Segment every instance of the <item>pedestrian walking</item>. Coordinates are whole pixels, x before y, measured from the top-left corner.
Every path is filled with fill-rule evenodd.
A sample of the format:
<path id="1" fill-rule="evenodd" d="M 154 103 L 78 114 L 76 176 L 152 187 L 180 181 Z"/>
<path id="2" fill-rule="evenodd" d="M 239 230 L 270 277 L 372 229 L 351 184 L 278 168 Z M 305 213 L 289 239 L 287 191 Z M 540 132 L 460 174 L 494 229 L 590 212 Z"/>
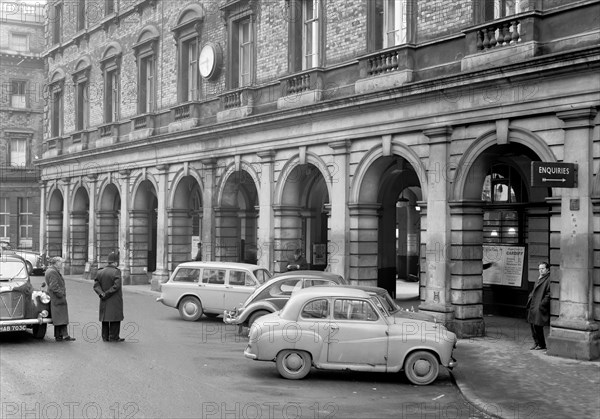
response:
<path id="1" fill-rule="evenodd" d="M 529 296 L 526 307 L 527 311 L 527 321 L 530 323 L 534 345 L 529 349 L 534 350 L 542 350 L 546 349 L 546 344 L 543 327 L 549 323 L 550 315 L 550 265 L 546 262 L 539 263 L 539 276 Z"/>
<path id="2" fill-rule="evenodd" d="M 69 321 L 67 300 L 66 297 L 66 288 L 64 279 L 61 273 L 64 261 L 61 257 L 51 257 L 48 262 L 49 265 L 45 273 L 45 282 L 47 286 L 50 297 L 50 301 L 52 322 L 54 326 L 54 334 L 56 342 L 67 341 L 75 341 L 76 339 L 69 336 L 67 328 Z"/>
<path id="3" fill-rule="evenodd" d="M 122 342 L 126 339 L 120 338 L 120 323 L 124 319 L 123 310 L 122 281 L 121 276 L 121 272 L 118 268 L 118 257 L 113 251 L 108 255 L 107 262 L 107 266 L 98 270 L 94 282 L 93 289 L 100 298 L 99 309 L 99 320 L 102 324 L 102 339 L 106 342 Z"/>

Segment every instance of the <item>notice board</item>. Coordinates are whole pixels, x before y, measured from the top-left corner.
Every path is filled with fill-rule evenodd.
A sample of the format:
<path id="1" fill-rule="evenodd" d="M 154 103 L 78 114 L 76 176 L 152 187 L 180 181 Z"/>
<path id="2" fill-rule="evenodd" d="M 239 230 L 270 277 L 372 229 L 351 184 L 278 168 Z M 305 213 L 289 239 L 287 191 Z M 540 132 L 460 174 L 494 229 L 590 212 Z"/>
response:
<path id="1" fill-rule="evenodd" d="M 492 285 L 501 285 L 517 287 L 521 287 L 522 283 L 524 262 L 525 260 L 525 246 L 493 244 L 485 244 L 483 247 L 483 284 Z"/>

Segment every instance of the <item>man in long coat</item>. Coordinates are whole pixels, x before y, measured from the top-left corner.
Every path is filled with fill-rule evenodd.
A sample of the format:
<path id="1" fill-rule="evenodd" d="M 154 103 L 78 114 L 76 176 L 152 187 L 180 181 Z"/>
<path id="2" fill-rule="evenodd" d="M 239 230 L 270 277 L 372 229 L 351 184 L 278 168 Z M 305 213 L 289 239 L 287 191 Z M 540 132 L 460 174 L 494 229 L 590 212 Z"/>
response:
<path id="1" fill-rule="evenodd" d="M 50 296 L 50 300 L 51 316 L 54 327 L 54 334 L 56 342 L 65 341 L 75 341 L 76 339 L 68 335 L 67 325 L 69 323 L 68 308 L 66 296 L 66 288 L 64 279 L 60 271 L 63 263 L 63 259 L 59 257 L 54 257 L 49 260 L 49 266 L 45 273 L 45 282 L 48 288 L 48 292 Z"/>
<path id="2" fill-rule="evenodd" d="M 543 327 L 549 323 L 550 315 L 550 265 L 546 262 L 539 263 L 539 277 L 536 282 L 533 289 L 530 293 L 526 307 L 527 311 L 527 321 L 530 322 L 534 344 L 530 350 L 541 350 L 546 349 L 546 340 L 545 342 Z"/>
<path id="3" fill-rule="evenodd" d="M 123 310 L 123 299 L 122 292 L 121 271 L 117 268 L 118 260 L 117 255 L 112 251 L 107 258 L 107 266 L 98 270 L 93 288 L 100 298 L 99 309 L 99 319 L 102 323 L 102 339 L 106 342 L 122 342 L 125 340 L 120 337 L 120 322 L 124 319 Z"/>

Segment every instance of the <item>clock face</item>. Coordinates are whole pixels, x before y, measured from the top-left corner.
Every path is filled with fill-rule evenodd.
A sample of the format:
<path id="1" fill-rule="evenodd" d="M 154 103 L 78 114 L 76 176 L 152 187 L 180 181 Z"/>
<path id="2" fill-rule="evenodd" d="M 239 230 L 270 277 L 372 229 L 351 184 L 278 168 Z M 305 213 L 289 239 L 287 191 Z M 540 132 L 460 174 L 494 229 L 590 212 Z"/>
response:
<path id="1" fill-rule="evenodd" d="M 213 74 L 215 70 L 216 64 L 216 55 L 214 47 L 211 45 L 205 45 L 202 49 L 200 53 L 199 60 L 199 70 L 202 77 L 206 78 L 210 78 Z"/>

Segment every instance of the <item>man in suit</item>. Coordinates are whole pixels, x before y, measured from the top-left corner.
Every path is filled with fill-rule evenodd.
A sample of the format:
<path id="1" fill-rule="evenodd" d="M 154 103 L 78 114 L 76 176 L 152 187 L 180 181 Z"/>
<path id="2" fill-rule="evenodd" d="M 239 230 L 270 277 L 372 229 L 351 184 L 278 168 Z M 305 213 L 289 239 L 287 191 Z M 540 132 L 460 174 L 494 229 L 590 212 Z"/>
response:
<path id="1" fill-rule="evenodd" d="M 68 341 L 76 341 L 74 337 L 69 336 L 67 327 L 69 322 L 67 299 L 66 298 L 66 288 L 64 279 L 61 272 L 64 260 L 60 257 L 54 257 L 49 260 L 49 266 L 45 273 L 45 282 L 48 288 L 48 292 L 50 296 L 51 314 L 54 330 L 55 339 L 57 342 Z"/>
<path id="2" fill-rule="evenodd" d="M 550 265 L 546 262 L 539 263 L 539 276 L 529 296 L 526 307 L 527 311 L 527 321 L 530 323 L 534 345 L 529 349 L 534 350 L 542 350 L 546 349 L 546 343 L 544 335 L 543 327 L 549 323 L 550 315 Z"/>
<path id="3" fill-rule="evenodd" d="M 120 338 L 120 322 L 124 319 L 123 310 L 123 302 L 121 276 L 121 271 L 117 268 L 118 262 L 118 256 L 112 251 L 107 258 L 107 266 L 98 270 L 93 288 L 100 298 L 99 309 L 99 319 L 102 323 L 102 339 L 106 342 L 122 342 L 126 339 Z"/>

